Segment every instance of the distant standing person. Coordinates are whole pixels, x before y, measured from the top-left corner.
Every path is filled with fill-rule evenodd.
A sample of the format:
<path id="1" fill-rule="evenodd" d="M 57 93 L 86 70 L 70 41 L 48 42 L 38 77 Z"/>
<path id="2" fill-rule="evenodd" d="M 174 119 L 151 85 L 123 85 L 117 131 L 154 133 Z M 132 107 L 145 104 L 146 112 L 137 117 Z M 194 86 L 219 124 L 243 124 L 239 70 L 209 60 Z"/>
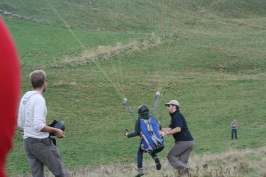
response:
<path id="1" fill-rule="evenodd" d="M 42 70 L 35 70 L 30 75 L 30 79 L 33 89 L 33 90 L 25 93 L 21 99 L 19 107 L 18 120 L 18 126 L 24 129 L 24 133 L 23 137 L 24 141 L 24 148 L 27 155 L 29 164 L 30 164 L 32 176 L 35 177 L 44 177 L 44 165 L 57 177 L 67 177 L 68 174 L 64 166 L 58 150 L 51 140 L 49 138 L 49 133 L 53 133 L 59 138 L 64 138 L 64 132 L 60 129 L 54 128 L 46 125 L 46 119 L 47 111 L 46 102 L 42 94 L 46 91 L 47 85 L 46 73 Z"/>
<path id="2" fill-rule="evenodd" d="M 161 132 L 160 132 L 162 136 L 168 135 L 172 135 L 175 140 L 175 144 L 174 145 L 168 153 L 167 157 L 169 162 L 174 168 L 178 170 L 178 175 L 186 174 L 189 173 L 189 168 L 187 164 L 189 159 L 190 154 L 194 146 L 194 140 L 189 130 L 188 129 L 187 123 L 183 115 L 179 110 L 180 106 L 179 102 L 176 100 L 171 100 L 170 102 L 165 104 L 171 117 L 171 119 L 170 124 L 168 128 L 162 128 Z"/>
<path id="3" fill-rule="evenodd" d="M 237 132 L 238 124 L 235 119 L 234 119 L 232 123 L 231 124 L 231 139 L 235 139 L 233 138 L 237 139 Z"/>

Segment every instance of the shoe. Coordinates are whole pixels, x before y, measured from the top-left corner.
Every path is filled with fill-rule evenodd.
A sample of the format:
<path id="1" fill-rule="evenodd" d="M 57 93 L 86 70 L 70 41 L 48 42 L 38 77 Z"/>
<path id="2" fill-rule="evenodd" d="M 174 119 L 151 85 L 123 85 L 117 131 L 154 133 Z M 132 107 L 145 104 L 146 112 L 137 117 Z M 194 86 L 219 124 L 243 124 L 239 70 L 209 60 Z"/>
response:
<path id="1" fill-rule="evenodd" d="M 182 173 L 183 174 L 189 174 L 189 169 L 187 168 L 183 170 Z"/>
<path id="2" fill-rule="evenodd" d="M 154 157 L 154 160 L 156 165 L 156 169 L 159 170 L 161 169 L 161 165 L 158 157 Z"/>
<path id="3" fill-rule="evenodd" d="M 140 177 L 144 175 L 143 170 L 144 169 L 137 169 L 138 173 L 135 177 Z"/>
<path id="4" fill-rule="evenodd" d="M 188 174 L 189 174 L 189 168 L 179 167 L 177 168 L 178 172 L 178 176 L 182 176 Z"/>

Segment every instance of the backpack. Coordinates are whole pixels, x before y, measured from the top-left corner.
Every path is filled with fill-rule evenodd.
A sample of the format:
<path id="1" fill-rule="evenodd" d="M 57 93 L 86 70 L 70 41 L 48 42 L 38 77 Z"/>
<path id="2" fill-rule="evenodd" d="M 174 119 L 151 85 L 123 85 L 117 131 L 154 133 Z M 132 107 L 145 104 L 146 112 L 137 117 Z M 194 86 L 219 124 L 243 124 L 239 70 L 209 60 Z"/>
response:
<path id="1" fill-rule="evenodd" d="M 160 126 L 156 119 L 152 116 L 150 116 L 149 119 L 141 119 L 140 117 L 140 127 L 141 145 L 141 149 L 150 153 L 157 153 L 163 150 L 164 146 L 164 140 L 162 136 L 161 137 L 159 133 L 160 129 Z"/>

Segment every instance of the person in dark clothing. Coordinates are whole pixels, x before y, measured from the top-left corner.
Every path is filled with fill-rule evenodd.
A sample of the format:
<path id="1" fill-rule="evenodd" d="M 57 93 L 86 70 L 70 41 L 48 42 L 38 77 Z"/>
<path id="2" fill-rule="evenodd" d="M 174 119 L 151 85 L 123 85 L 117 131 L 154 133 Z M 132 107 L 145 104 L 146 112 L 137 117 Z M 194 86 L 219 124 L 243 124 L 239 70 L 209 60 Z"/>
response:
<path id="1" fill-rule="evenodd" d="M 180 105 L 178 101 L 174 100 L 169 101 L 171 102 L 165 104 L 171 117 L 171 119 L 170 124 L 168 128 L 162 128 L 161 132 L 159 133 L 163 136 L 171 134 L 175 140 L 175 144 L 174 145 L 169 152 L 167 156 L 169 162 L 174 168 L 178 170 L 178 175 L 183 175 L 181 174 L 189 173 L 189 168 L 187 164 L 189 159 L 190 154 L 194 146 L 194 140 L 189 130 L 188 129 L 187 123 L 183 115 L 180 111 L 179 109 Z"/>
<path id="2" fill-rule="evenodd" d="M 140 128 L 140 119 L 149 119 L 151 115 L 149 113 L 149 109 L 146 105 L 142 105 L 138 108 L 138 112 L 139 116 L 135 123 L 135 132 L 131 133 L 130 133 L 126 130 L 125 129 L 124 135 L 129 138 L 133 137 L 140 136 L 141 131 Z M 142 165 L 143 159 L 143 152 L 147 152 L 141 147 L 141 142 L 140 144 L 137 151 L 137 170 L 138 172 L 136 176 L 134 177 L 139 177 L 143 175 L 144 175 L 143 168 L 143 163 Z M 157 157 L 156 153 L 152 153 L 148 152 L 151 156 L 154 160 L 156 165 L 156 169 L 159 170 L 161 169 L 161 165 L 158 156 Z M 161 125 L 160 128 L 161 130 Z"/>

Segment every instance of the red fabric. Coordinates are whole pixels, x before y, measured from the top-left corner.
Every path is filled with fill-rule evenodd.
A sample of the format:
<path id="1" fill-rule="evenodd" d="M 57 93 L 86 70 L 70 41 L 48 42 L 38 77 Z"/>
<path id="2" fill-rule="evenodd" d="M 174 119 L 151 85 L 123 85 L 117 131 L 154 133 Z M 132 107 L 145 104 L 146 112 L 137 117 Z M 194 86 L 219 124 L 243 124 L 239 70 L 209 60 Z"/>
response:
<path id="1" fill-rule="evenodd" d="M 8 152 L 12 149 L 12 142 L 15 132 L 17 117 L 17 112 L 18 102 L 20 91 L 20 76 L 19 61 L 15 46 L 13 42 L 12 38 L 3 20 L 0 15 L 0 177 L 6 177 L 5 168 L 5 164 Z"/>

